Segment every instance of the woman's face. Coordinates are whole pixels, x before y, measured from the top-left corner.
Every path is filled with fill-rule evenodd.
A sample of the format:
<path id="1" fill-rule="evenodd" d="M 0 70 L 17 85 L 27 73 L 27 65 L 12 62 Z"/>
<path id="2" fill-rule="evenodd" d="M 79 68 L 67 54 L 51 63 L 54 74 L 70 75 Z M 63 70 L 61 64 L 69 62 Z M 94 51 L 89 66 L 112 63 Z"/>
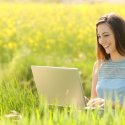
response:
<path id="1" fill-rule="evenodd" d="M 99 44 L 102 45 L 106 52 L 106 53 L 111 55 L 112 54 L 116 52 L 117 52 L 116 48 L 114 35 L 111 29 L 108 25 L 109 24 L 103 23 L 101 24 L 99 24 L 97 28 L 97 35 Z"/>

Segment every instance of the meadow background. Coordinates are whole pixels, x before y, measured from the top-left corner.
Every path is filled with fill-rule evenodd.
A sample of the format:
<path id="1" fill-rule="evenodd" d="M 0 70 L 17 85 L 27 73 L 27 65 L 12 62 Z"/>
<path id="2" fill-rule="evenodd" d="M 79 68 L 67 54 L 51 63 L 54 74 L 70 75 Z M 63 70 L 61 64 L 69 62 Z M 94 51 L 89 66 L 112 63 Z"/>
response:
<path id="1" fill-rule="evenodd" d="M 56 124 L 85 124 L 87 125 L 92 123 L 89 121 L 93 121 L 93 125 L 102 124 L 114 124 L 118 122 L 117 125 L 124 124 L 124 112 L 116 114 L 115 116 L 112 114 L 105 115 L 101 120 L 96 114 L 97 112 L 93 114 L 88 113 L 87 115 L 83 112 L 75 110 L 67 111 L 67 109 L 62 112 L 55 108 L 55 109 L 50 111 L 43 100 L 39 102 L 31 71 L 31 65 L 46 65 L 53 66 L 70 67 L 74 67 L 79 68 L 79 74 L 81 75 L 83 88 L 87 97 L 90 97 L 91 85 L 91 78 L 93 65 L 96 59 L 96 39 L 95 26 L 96 22 L 101 15 L 111 12 L 115 12 L 125 18 L 125 13 L 124 4 L 110 4 L 104 3 L 100 4 L 94 3 L 96 4 L 56 4 L 28 3 L 0 3 L 0 125 L 9 124 L 17 124 L 17 122 L 9 121 L 5 118 L 4 119 L 4 114 L 8 114 L 11 110 L 15 110 L 19 112 L 23 115 L 23 120 L 18 124 L 43 124 L 47 125 Z M 118 119 L 114 121 L 113 117 Z M 116 121 L 118 120 L 121 122 Z"/>

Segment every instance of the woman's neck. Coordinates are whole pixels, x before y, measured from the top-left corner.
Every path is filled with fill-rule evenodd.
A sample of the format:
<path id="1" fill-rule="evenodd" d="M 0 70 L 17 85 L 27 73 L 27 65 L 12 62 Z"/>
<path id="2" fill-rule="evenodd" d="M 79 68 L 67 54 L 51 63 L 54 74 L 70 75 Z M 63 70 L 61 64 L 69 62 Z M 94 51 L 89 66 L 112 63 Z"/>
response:
<path id="1" fill-rule="evenodd" d="M 112 61 L 116 61 L 125 60 L 125 56 L 120 55 L 119 53 L 114 53 L 116 54 L 110 54 L 110 57 Z"/>

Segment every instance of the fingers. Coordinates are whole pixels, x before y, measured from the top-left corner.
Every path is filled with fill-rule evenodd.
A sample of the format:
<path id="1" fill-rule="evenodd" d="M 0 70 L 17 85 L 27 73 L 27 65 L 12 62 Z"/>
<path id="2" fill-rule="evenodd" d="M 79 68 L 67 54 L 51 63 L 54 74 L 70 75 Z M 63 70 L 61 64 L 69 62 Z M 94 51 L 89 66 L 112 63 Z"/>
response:
<path id="1" fill-rule="evenodd" d="M 91 100 L 87 103 L 87 106 L 96 107 L 104 107 L 104 99 L 100 98 L 96 98 Z"/>

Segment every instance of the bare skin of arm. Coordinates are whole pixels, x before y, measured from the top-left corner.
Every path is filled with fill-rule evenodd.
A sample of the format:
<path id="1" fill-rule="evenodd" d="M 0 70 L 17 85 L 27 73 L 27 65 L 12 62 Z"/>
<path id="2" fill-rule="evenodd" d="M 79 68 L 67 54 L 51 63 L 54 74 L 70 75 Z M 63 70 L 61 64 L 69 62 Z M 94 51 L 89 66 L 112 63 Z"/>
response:
<path id="1" fill-rule="evenodd" d="M 93 99 L 97 97 L 96 88 L 97 83 L 98 79 L 98 61 L 96 61 L 93 68 L 92 78 L 92 82 L 91 95 L 91 99 Z"/>
<path id="2" fill-rule="evenodd" d="M 87 105 L 90 106 L 104 106 L 104 99 L 98 98 L 97 97 L 96 87 L 98 80 L 98 71 L 99 63 L 100 62 L 96 61 L 93 67 L 92 80 L 91 94 L 91 99 L 88 103 Z"/>

